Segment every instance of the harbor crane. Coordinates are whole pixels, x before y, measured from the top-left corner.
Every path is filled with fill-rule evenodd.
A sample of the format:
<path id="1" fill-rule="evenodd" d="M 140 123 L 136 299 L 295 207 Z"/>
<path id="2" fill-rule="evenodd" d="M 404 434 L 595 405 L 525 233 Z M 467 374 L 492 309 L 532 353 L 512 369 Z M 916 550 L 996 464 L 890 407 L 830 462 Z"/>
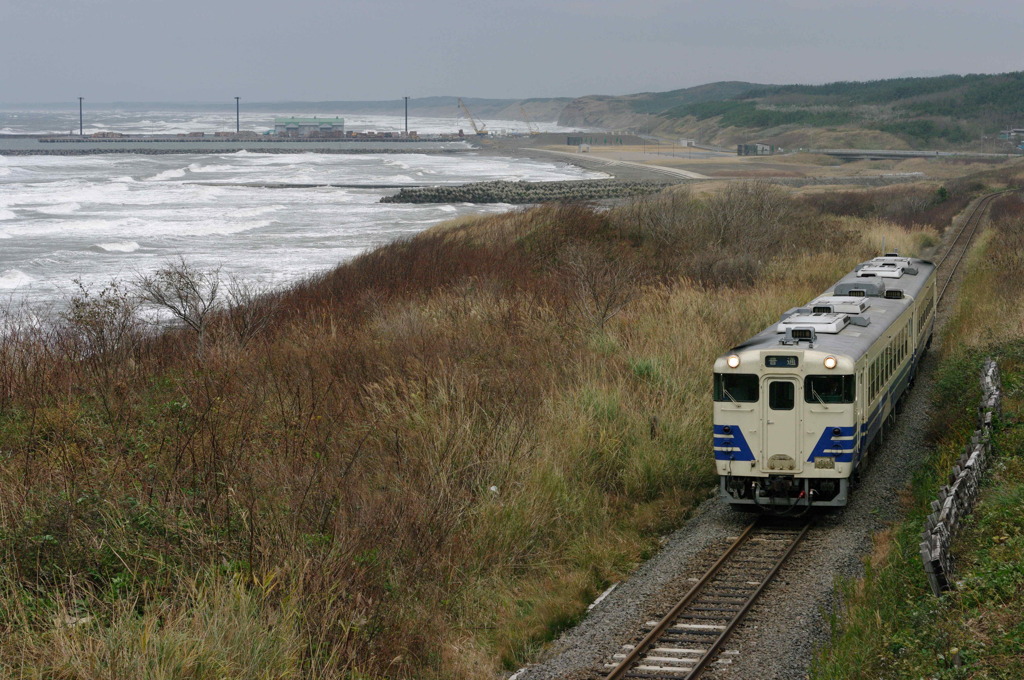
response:
<path id="1" fill-rule="evenodd" d="M 520 104 L 519 108 L 524 121 L 527 123 L 529 133 L 531 136 L 540 134 L 538 127 L 534 124 L 528 115 L 524 107 Z"/>
<path id="2" fill-rule="evenodd" d="M 486 129 L 486 124 L 482 122 L 478 124 L 475 118 L 473 117 L 468 108 L 460 97 L 458 100 L 458 105 L 468 118 L 477 136 L 485 136 L 489 133 Z"/>

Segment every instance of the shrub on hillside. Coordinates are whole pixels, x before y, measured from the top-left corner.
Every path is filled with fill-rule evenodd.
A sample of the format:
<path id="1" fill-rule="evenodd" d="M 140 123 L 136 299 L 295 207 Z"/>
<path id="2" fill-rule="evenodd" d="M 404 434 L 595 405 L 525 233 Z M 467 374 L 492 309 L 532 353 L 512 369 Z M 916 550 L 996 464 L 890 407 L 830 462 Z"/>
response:
<path id="1" fill-rule="evenodd" d="M 943 187 L 946 191 L 943 196 L 933 187 L 915 185 L 911 186 L 898 186 L 867 190 L 817 192 L 805 195 L 804 202 L 815 209 L 828 214 L 864 218 L 880 218 L 907 228 L 925 226 L 941 228 L 948 224 L 953 216 L 963 210 L 970 198 L 970 188 L 957 183 L 951 183 Z"/>

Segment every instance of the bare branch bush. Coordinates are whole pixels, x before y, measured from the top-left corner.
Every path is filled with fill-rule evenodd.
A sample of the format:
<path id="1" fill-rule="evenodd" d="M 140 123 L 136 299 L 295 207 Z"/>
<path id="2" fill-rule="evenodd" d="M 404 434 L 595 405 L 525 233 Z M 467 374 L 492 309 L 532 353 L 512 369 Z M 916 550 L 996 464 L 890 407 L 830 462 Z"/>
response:
<path id="1" fill-rule="evenodd" d="M 226 288 L 227 321 L 240 344 L 244 346 L 267 329 L 276 316 L 280 306 L 280 299 L 272 294 L 268 285 L 247 280 L 235 275 L 228 276 Z"/>
<path id="2" fill-rule="evenodd" d="M 138 276 L 135 285 L 142 299 L 167 311 L 197 334 L 197 353 L 201 358 L 204 353 L 206 338 L 212 318 L 220 308 L 222 279 L 220 268 L 200 269 L 190 264 L 182 256 L 176 261 L 172 261 L 152 274 Z"/>
<path id="3" fill-rule="evenodd" d="M 75 279 L 76 292 L 67 300 L 67 307 L 60 315 L 64 337 L 73 343 L 73 348 L 80 357 L 109 357 L 121 360 L 131 354 L 142 339 L 142 327 L 138 314 L 140 300 L 125 283 L 115 280 L 97 292 L 90 291 L 80 280 Z"/>
<path id="4" fill-rule="evenodd" d="M 7 304 L 0 307 L 0 414 L 13 404 L 42 396 L 43 386 L 50 387 L 53 383 L 50 377 L 54 369 L 52 333 L 34 312 L 24 305 Z"/>
<path id="5" fill-rule="evenodd" d="M 724 191 L 709 198 L 704 218 L 712 246 L 725 247 L 738 246 L 760 252 L 773 250 L 778 244 L 781 234 L 792 221 L 795 211 L 794 204 L 785 191 L 776 185 L 756 181 L 731 184 Z"/>
<path id="6" fill-rule="evenodd" d="M 82 368 L 91 379 L 86 383 L 94 385 L 108 418 L 114 416 L 113 400 L 118 378 L 128 365 L 132 363 L 144 336 L 143 328 L 138 315 L 140 300 L 128 286 L 121 281 L 115 280 L 97 292 L 90 291 L 80 280 L 75 279 L 76 292 L 67 301 L 67 307 L 60 313 L 57 331 L 65 351 L 74 364 Z"/>
<path id="7" fill-rule="evenodd" d="M 680 246 L 688 231 L 692 229 L 691 222 L 699 216 L 698 207 L 689 189 L 681 189 L 637 198 L 621 208 L 619 212 L 620 216 L 629 226 L 631 235 L 674 250 Z"/>
<path id="8" fill-rule="evenodd" d="M 569 245 L 563 252 L 562 268 L 572 284 L 570 299 L 571 304 L 586 323 L 600 330 L 631 301 L 639 294 L 640 270 L 629 257 L 617 257 L 585 245 Z"/>

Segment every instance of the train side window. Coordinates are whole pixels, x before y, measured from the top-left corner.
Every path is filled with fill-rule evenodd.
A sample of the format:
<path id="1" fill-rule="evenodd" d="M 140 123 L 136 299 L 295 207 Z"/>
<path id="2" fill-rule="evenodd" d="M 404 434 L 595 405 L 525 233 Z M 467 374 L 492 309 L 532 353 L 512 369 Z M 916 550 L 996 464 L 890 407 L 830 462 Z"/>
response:
<path id="1" fill-rule="evenodd" d="M 794 383 L 787 381 L 774 381 L 769 384 L 769 407 L 773 410 L 793 410 L 795 402 L 795 390 Z"/>
<path id="2" fill-rule="evenodd" d="M 732 401 L 750 403 L 759 401 L 759 376 L 752 374 L 726 374 L 716 373 L 714 377 L 714 401 L 728 402 Z"/>
<path id="3" fill-rule="evenodd" d="M 812 375 L 805 378 L 804 392 L 805 402 L 810 404 L 817 403 L 834 404 L 853 403 L 855 398 L 855 375 Z"/>

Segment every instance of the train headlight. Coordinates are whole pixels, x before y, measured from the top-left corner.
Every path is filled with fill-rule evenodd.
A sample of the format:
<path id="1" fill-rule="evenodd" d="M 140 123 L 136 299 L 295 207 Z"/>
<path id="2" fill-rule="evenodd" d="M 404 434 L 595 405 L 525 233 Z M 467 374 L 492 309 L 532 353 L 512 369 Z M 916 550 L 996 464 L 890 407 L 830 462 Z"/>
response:
<path id="1" fill-rule="evenodd" d="M 737 368 L 740 364 L 740 357 L 734 354 L 727 357 L 727 365 L 731 368 Z"/>
<path id="2" fill-rule="evenodd" d="M 837 365 L 837 359 L 833 356 L 827 356 L 824 360 L 824 365 L 826 369 L 834 369 Z"/>

